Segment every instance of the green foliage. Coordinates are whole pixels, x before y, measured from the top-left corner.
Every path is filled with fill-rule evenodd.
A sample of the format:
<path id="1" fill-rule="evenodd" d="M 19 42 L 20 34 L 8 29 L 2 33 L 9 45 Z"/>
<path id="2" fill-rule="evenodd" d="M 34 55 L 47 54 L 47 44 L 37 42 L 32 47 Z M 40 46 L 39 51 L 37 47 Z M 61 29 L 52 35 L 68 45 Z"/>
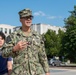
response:
<path id="1" fill-rule="evenodd" d="M 47 54 L 49 57 L 58 56 L 59 56 L 59 54 L 61 49 L 62 43 L 61 45 L 61 40 L 63 32 L 59 29 L 59 34 L 56 34 L 56 32 L 51 30 L 48 30 L 44 36 L 46 40 L 45 42 L 45 46 Z"/>
<path id="2" fill-rule="evenodd" d="M 76 25 L 76 6 L 74 6 L 74 10 L 69 12 L 72 14 L 66 19 L 64 19 L 65 25 L 65 26 L 67 29 L 72 26 L 75 25 Z"/>
<path id="3" fill-rule="evenodd" d="M 71 62 L 76 62 L 76 6 L 74 6 L 74 10 L 69 12 L 72 14 L 65 20 L 65 25 L 66 29 L 67 29 L 64 37 L 62 41 L 62 45 L 63 51 L 62 51 L 64 56 L 65 56 L 66 59 L 70 59 Z"/>

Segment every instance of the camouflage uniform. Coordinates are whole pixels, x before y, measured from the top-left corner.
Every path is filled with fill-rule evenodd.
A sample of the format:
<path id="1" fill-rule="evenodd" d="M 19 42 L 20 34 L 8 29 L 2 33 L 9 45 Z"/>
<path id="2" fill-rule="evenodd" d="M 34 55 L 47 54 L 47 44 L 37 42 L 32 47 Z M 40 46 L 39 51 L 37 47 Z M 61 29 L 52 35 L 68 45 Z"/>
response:
<path id="1" fill-rule="evenodd" d="M 7 40 L 9 41 L 7 47 L 6 46 L 7 49 L 3 51 L 4 56 L 9 57 L 7 56 L 11 56 L 15 59 L 12 60 L 14 61 L 13 66 L 13 70 L 12 75 L 43 75 L 45 73 L 49 72 L 49 67 L 48 66 L 47 59 L 44 46 L 44 43 L 40 37 L 41 37 L 39 34 L 32 30 L 31 31 L 30 36 L 27 37 L 22 31 L 21 29 L 20 29 L 16 31 L 9 36 Z M 16 45 L 14 44 L 17 44 L 18 40 L 19 41 L 21 40 L 25 41 L 26 39 L 29 43 L 29 46 L 27 47 L 28 48 L 20 51 L 18 51 L 13 53 L 12 51 L 12 47 Z"/>
<path id="2" fill-rule="evenodd" d="M 7 40 L 7 44 L 5 45 L 5 49 L 7 50 L 3 50 L 3 56 L 8 57 L 8 56 L 12 56 L 13 58 L 13 70 L 12 75 L 43 75 L 45 73 L 49 72 L 49 67 L 47 61 L 46 53 L 45 52 L 44 43 L 41 36 L 36 32 L 32 30 L 31 31 L 30 35 L 28 36 L 27 37 L 21 29 L 20 29 L 14 32 L 10 35 L 8 36 Z M 12 48 L 21 40 L 23 41 L 27 41 L 29 42 L 28 45 L 29 43 L 28 47 L 22 50 L 16 51 L 17 52 L 12 52 Z M 30 16 L 32 17 L 32 11 L 28 9 L 25 9 L 19 12 L 19 14 L 20 18 Z"/>

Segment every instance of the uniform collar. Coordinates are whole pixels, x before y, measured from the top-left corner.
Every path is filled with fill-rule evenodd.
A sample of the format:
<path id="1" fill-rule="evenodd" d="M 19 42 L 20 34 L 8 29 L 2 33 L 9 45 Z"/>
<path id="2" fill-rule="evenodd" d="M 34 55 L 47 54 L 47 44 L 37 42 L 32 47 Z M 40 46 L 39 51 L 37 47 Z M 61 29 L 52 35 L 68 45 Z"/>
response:
<path id="1" fill-rule="evenodd" d="M 22 28 L 21 26 L 17 33 L 17 35 L 24 36 L 26 36 L 22 30 Z M 30 36 L 35 35 L 36 35 L 36 32 L 35 31 L 31 29 Z"/>

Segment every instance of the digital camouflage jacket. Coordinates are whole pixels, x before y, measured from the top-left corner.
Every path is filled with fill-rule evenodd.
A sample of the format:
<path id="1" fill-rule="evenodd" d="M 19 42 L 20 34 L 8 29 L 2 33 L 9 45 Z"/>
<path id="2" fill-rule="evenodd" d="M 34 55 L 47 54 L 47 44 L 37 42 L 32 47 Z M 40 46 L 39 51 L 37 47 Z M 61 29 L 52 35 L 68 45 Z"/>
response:
<path id="1" fill-rule="evenodd" d="M 14 32 L 10 35 L 7 37 L 7 39 L 6 43 L 4 47 L 3 54 L 4 57 L 7 57 L 12 56 L 13 58 L 13 70 L 11 75 L 43 75 L 48 72 L 49 72 L 49 68 L 47 58 L 45 51 L 43 39 L 42 39 L 41 35 L 40 35 L 36 32 L 32 30 L 31 31 L 30 35 L 28 36 L 27 37 L 21 29 L 20 29 Z M 25 49 L 19 51 L 13 52 L 12 50 L 13 46 L 15 46 L 20 40 L 24 41 L 28 41 L 29 42 L 29 46 Z"/>

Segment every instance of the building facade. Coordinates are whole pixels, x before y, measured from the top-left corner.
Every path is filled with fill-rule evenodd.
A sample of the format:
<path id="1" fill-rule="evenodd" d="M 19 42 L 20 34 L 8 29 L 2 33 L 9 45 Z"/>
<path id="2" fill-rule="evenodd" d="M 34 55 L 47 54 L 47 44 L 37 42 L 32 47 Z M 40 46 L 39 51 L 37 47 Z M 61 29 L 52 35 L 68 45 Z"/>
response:
<path id="1" fill-rule="evenodd" d="M 0 24 L 0 31 L 1 31 L 7 36 L 15 30 L 13 29 L 17 26 L 13 26 L 5 24 Z"/>
<path id="2" fill-rule="evenodd" d="M 65 32 L 66 30 L 66 28 L 59 27 L 50 25 L 48 24 L 43 24 L 39 23 L 37 24 L 32 24 L 31 28 L 41 34 L 46 33 L 48 30 L 49 29 L 53 30 L 54 32 L 55 30 L 58 35 L 58 30 L 60 29 Z"/>

